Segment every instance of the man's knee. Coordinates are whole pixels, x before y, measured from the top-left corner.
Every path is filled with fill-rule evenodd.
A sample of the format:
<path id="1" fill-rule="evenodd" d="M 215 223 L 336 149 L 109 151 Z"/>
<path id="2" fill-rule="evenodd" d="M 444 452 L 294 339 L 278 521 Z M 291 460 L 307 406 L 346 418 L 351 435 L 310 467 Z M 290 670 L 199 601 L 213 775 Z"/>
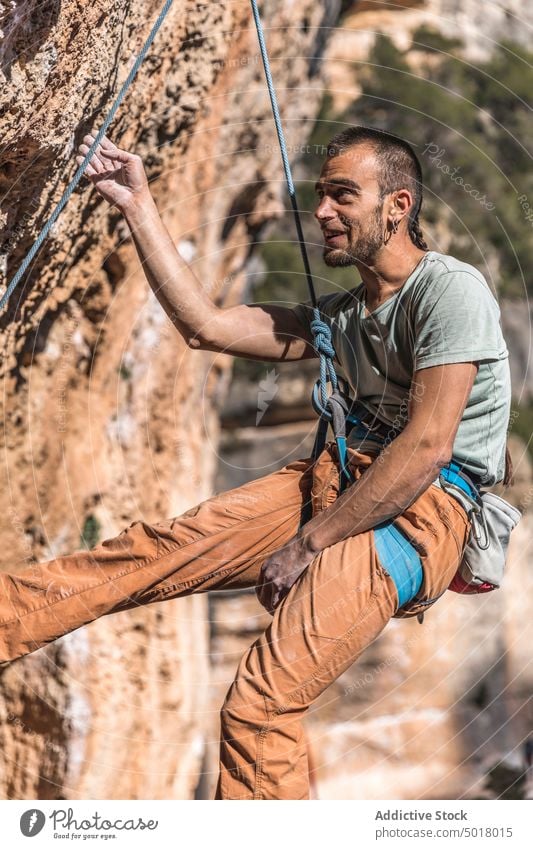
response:
<path id="1" fill-rule="evenodd" d="M 237 675 L 227 693 L 220 712 L 222 730 L 233 735 L 246 730 L 257 732 L 266 726 L 276 709 L 275 705 L 262 688 L 260 682 L 251 677 L 246 677 Z"/>

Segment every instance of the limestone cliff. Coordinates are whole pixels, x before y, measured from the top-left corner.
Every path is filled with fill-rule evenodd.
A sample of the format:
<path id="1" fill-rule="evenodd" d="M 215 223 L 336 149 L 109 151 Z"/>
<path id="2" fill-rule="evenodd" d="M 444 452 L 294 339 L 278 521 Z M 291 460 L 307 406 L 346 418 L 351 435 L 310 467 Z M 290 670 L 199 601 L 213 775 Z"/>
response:
<path id="1" fill-rule="evenodd" d="M 14 570 L 113 535 L 136 518 L 152 520 L 178 514 L 210 493 L 218 436 L 216 410 L 227 389 L 229 363 L 187 350 L 148 288 L 127 231 L 119 216 L 85 183 L 78 188 L 2 317 L 2 486 L 0 490 L 2 568 Z M 1 796 L 5 798 L 188 798 L 194 792 L 203 746 L 202 708 L 207 686 L 207 640 L 204 598 L 189 598 L 96 622 L 0 673 Z M 282 188 L 276 141 L 248 4 L 232 0 L 211 3 L 177 0 L 109 134 L 115 142 L 143 156 L 165 224 L 212 297 L 222 305 L 239 299 L 251 243 L 279 208 Z M 104 2 L 12 0 L 2 4 L 2 211 L 2 271 L 9 281 L 75 170 L 73 153 L 86 131 L 98 128 L 160 9 L 156 0 Z M 318 70 L 328 24 L 338 13 L 337 2 L 273 0 L 268 6 L 267 34 L 289 138 L 305 135 L 319 103 Z"/>

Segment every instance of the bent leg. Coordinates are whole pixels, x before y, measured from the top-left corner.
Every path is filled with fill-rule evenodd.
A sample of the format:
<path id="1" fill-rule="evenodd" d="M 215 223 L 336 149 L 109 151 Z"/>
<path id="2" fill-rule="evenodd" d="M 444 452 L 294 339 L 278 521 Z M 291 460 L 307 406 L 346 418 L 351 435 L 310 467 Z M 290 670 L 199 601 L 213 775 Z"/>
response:
<path id="1" fill-rule="evenodd" d="M 272 474 L 207 500 L 178 517 L 151 525 L 141 521 L 135 522 L 114 538 L 106 540 L 91 550 L 81 551 L 30 567 L 17 574 L 0 573 L 0 662 L 14 660 L 101 616 L 140 605 L 207 590 L 255 586 L 263 559 L 288 541 L 298 529 L 302 507 L 309 496 L 312 472 L 312 460 L 298 460 Z"/>
<path id="2" fill-rule="evenodd" d="M 307 754 L 301 721 L 307 709 L 327 687 L 355 661 L 367 646 L 375 640 L 392 616 L 398 615 L 398 595 L 393 581 L 377 557 L 373 531 L 366 531 L 323 550 L 300 577 L 277 609 L 271 624 L 246 653 L 240 662 L 236 677 L 226 697 L 221 714 L 220 771 L 216 799 L 307 799 L 309 794 Z M 448 586 L 458 566 L 465 541 L 468 521 L 461 509 L 448 502 L 448 497 L 435 487 L 431 487 L 401 517 L 402 526 L 410 538 L 416 540 L 422 553 L 424 580 L 412 610 L 427 609 Z"/>
<path id="3" fill-rule="evenodd" d="M 307 752 L 301 720 L 308 707 L 361 653 L 379 634 L 395 612 L 397 599 L 394 586 L 377 559 L 372 532 L 368 531 L 325 549 L 307 568 L 277 609 L 271 624 L 244 655 L 221 712 L 220 774 L 216 794 L 216 799 L 309 799 Z"/>

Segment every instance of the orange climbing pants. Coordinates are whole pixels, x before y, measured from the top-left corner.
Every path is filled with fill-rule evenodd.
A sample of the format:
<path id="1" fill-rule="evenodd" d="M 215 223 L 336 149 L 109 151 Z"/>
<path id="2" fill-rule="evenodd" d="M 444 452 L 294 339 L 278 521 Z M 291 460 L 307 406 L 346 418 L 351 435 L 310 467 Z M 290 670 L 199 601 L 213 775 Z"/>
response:
<path id="1" fill-rule="evenodd" d="M 415 599 L 398 611 L 396 587 L 376 555 L 372 530 L 360 533 L 323 550 L 300 576 L 276 610 L 269 627 L 244 654 L 221 710 L 220 768 L 216 799 L 307 799 L 309 794 L 307 754 L 301 721 L 309 705 L 375 640 L 391 617 L 412 616 L 431 607 L 449 585 L 457 569 L 469 529 L 469 519 L 457 500 L 432 484 L 395 522 L 417 548 L 423 564 L 423 583 Z M 99 617 L 142 605 L 199 592 L 257 586 L 262 562 L 297 533 L 303 505 L 310 497 L 315 515 L 334 501 L 340 491 L 335 446 L 330 442 L 314 464 L 310 459 L 297 460 L 276 472 L 205 501 L 180 516 L 153 524 L 136 521 L 117 536 L 94 547 L 27 568 L 18 574 L 0 573 L 0 661 L 14 660 Z M 356 480 L 376 456 L 349 449 L 349 465 Z"/>

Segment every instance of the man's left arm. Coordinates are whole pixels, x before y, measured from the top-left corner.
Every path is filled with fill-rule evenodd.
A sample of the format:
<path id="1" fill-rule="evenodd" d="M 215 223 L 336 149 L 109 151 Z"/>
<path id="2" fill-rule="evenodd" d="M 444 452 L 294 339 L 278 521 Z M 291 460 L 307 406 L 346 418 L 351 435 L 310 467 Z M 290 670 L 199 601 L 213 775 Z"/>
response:
<path id="1" fill-rule="evenodd" d="M 423 368 L 415 372 L 411 388 L 407 424 L 403 430 L 381 453 L 358 480 L 344 491 L 331 506 L 321 512 L 302 527 L 297 536 L 267 560 L 263 566 L 258 594 L 261 603 L 272 612 L 294 582 L 319 552 L 349 537 L 367 530 L 402 513 L 437 477 L 441 468 L 451 460 L 454 439 L 471 391 L 478 367 L 478 362 L 462 362 Z"/>

